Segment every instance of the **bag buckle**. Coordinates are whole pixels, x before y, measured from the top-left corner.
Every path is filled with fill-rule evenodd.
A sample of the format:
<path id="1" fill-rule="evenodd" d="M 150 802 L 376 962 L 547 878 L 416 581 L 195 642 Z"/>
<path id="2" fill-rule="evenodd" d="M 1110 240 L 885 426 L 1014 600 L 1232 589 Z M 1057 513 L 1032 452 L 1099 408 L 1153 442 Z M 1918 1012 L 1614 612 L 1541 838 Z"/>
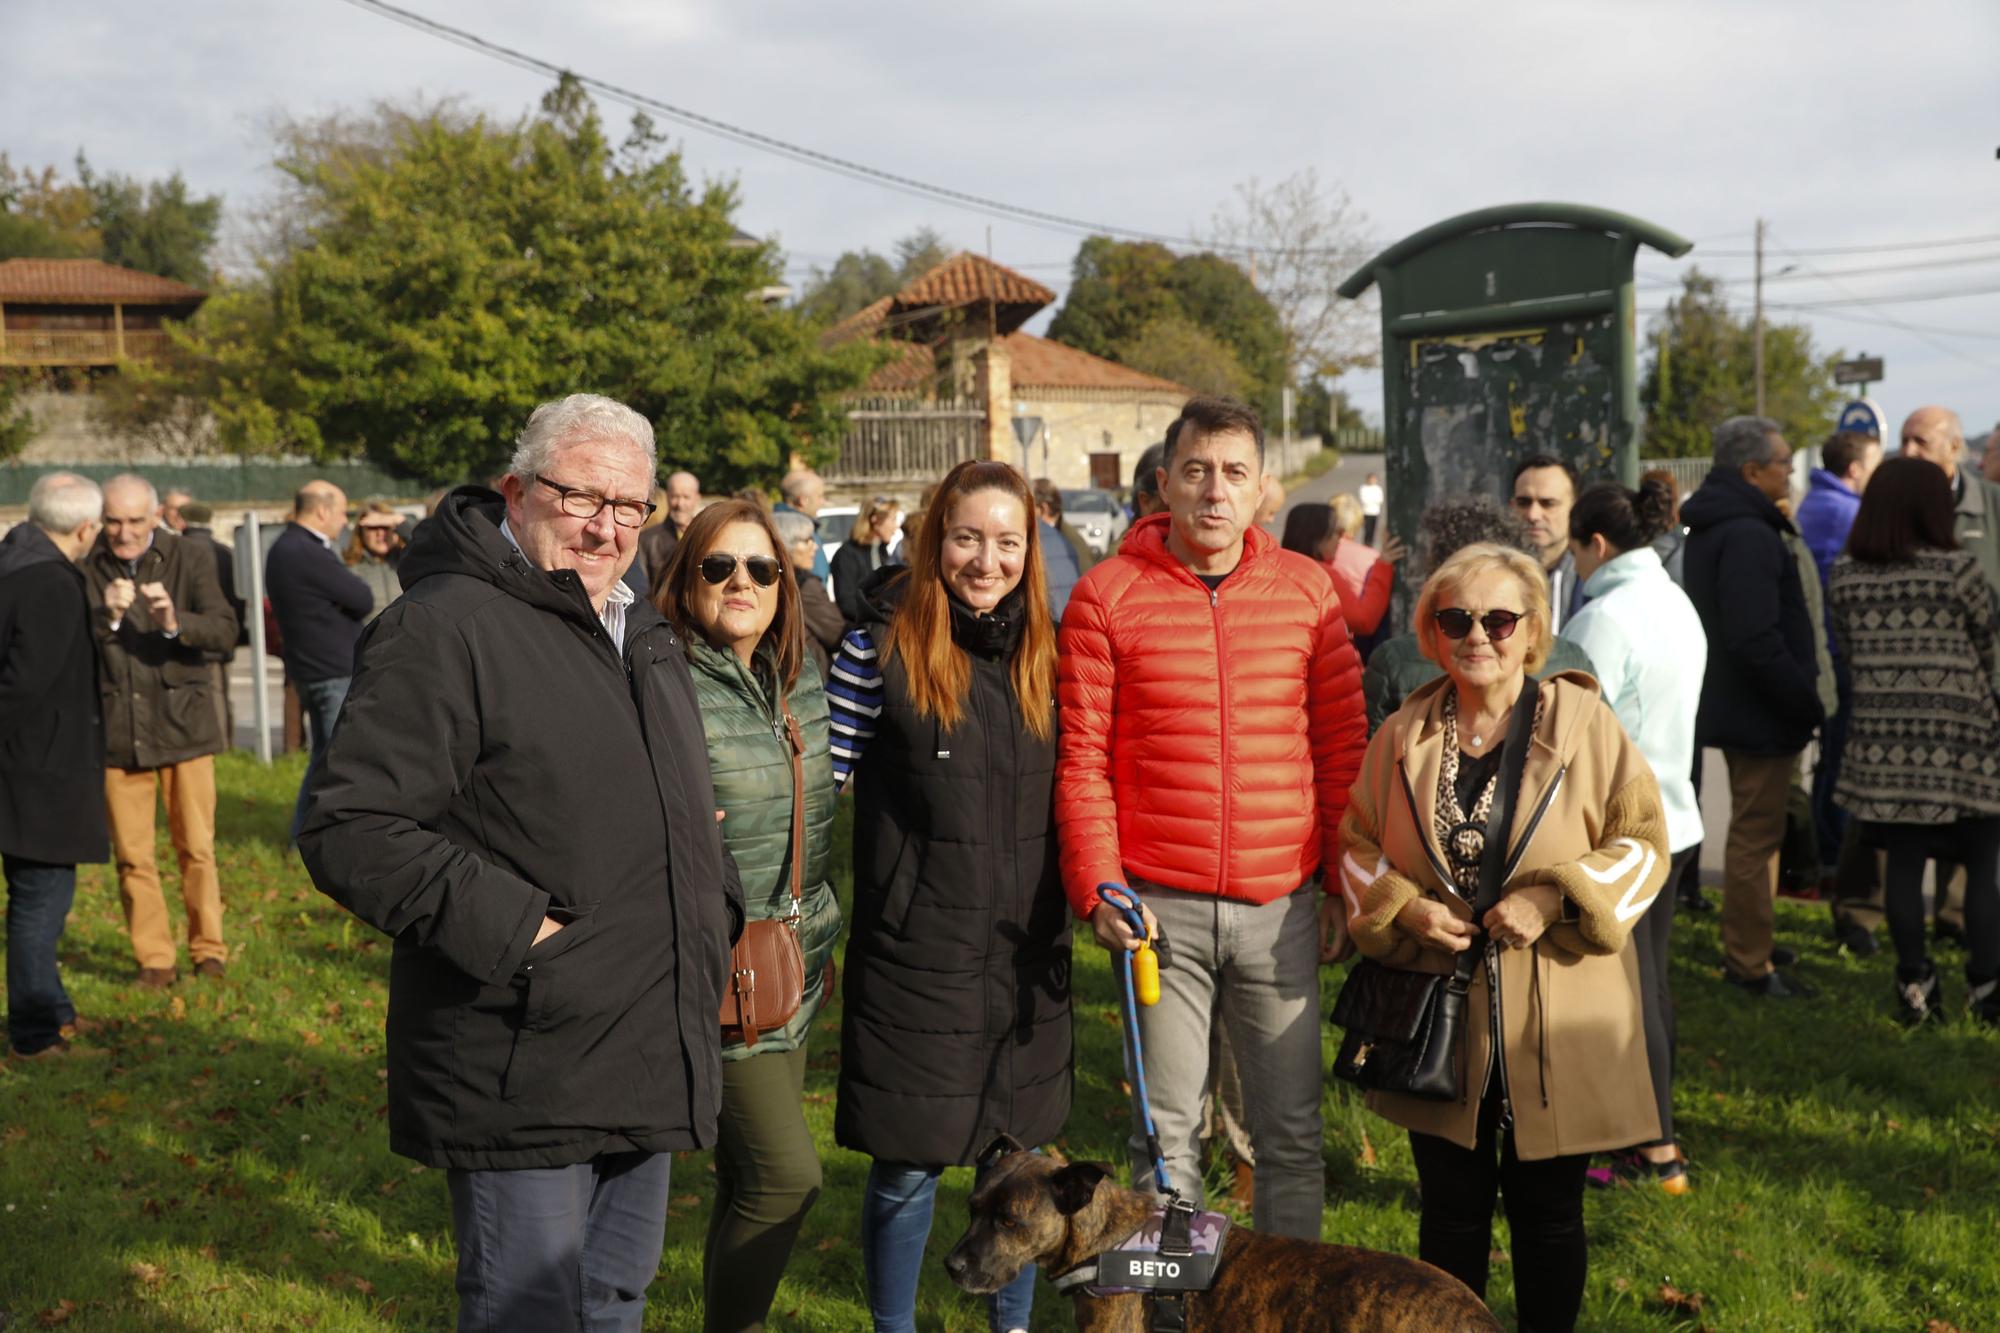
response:
<path id="1" fill-rule="evenodd" d="M 1365 1065 L 1372 1051 L 1374 1042 L 1364 1042 L 1357 1049 L 1351 1067 L 1357 1070 Z"/>

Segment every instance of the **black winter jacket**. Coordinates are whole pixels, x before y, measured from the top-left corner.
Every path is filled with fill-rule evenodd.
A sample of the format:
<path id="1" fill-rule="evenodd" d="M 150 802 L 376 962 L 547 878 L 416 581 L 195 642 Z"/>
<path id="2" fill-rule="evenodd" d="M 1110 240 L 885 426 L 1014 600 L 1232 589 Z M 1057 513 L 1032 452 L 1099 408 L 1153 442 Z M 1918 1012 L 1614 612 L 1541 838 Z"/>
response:
<path id="1" fill-rule="evenodd" d="M 20 523 L 0 541 L 0 853 L 55 864 L 102 862 L 108 854 L 103 784 L 105 745 L 100 709 L 97 654 L 84 575 L 34 523 Z"/>
<path id="2" fill-rule="evenodd" d="M 1824 717 L 1817 686 L 1816 638 L 1796 560 L 1782 536 L 1794 529 L 1773 502 L 1738 474 L 1717 467 L 1683 505 L 1682 518 L 1689 530 L 1684 553 L 1684 588 L 1703 622 L 1708 641 L 1708 658 L 1697 719 L 1697 744 L 1767 756 L 1789 754 L 1803 749 Z"/>
<path id="3" fill-rule="evenodd" d="M 886 664 L 883 712 L 855 770 L 854 915 L 846 962 L 836 1141 L 886 1161 L 965 1166 L 1001 1132 L 1034 1146 L 1058 1135 L 1070 1110 L 1072 1087 L 1070 912 L 1060 886 L 1053 808 L 1056 739 L 1037 740 L 1024 724 L 1007 673 L 1020 636 L 1019 622 L 978 621 L 954 604 L 954 638 L 968 651 L 973 668 L 964 721 L 949 733 L 913 710 L 901 662 Z M 865 592 L 872 636 L 880 645 L 907 572 L 879 573 Z"/>
<path id="4" fill-rule="evenodd" d="M 630 606 L 622 645 L 612 644 L 574 572 L 538 570 L 499 533 L 503 501 L 480 487 L 452 493 L 401 563 L 405 593 L 365 630 L 344 712 L 311 788 L 299 846 L 317 887 L 394 939 L 387 1024 L 391 1148 L 434 1166 L 482 1170 L 572 1165 L 606 1152 L 696 1149 L 713 1143 L 720 1100 L 719 1003 L 732 940 L 742 929 L 742 893 L 721 841 L 700 716 L 682 642 L 650 605 Z M 531 943 L 546 914 L 569 923 L 540 944 Z"/>
<path id="5" fill-rule="evenodd" d="M 374 608 L 375 596 L 369 586 L 311 531 L 293 522 L 275 539 L 266 560 L 266 589 L 282 640 L 283 659 L 287 675 L 295 682 L 315 682 L 352 675 L 360 630 Z"/>

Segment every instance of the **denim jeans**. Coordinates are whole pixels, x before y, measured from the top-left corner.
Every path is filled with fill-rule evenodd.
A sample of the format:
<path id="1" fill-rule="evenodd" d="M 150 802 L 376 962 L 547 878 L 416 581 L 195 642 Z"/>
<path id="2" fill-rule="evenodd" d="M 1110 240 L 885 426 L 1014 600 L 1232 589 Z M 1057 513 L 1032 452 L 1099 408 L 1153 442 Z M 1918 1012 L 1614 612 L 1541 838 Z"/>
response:
<path id="1" fill-rule="evenodd" d="M 459 1333 L 507 1333 L 531 1329 L 541 1333 L 637 1333 L 643 1322 L 647 1289 L 657 1271 L 663 1248 L 672 1160 L 671 1153 L 612 1152 L 569 1167 L 509 1170 L 450 1170 L 447 1175 L 458 1260 Z"/>
<path id="2" fill-rule="evenodd" d="M 3 859 L 7 891 L 7 1033 L 11 1046 L 22 1055 L 33 1054 L 57 1043 L 61 1027 L 74 1021 L 75 1011 L 60 979 L 56 951 L 75 892 L 75 866 L 39 862 L 7 854 Z"/>
<path id="3" fill-rule="evenodd" d="M 308 793 L 329 741 L 349 688 L 351 677 L 336 677 L 319 681 L 293 683 L 306 717 L 310 746 L 310 758 L 307 772 L 302 779 L 290 828 L 291 841 L 295 844 L 299 834 Z"/>
<path id="4" fill-rule="evenodd" d="M 871 1164 L 862 1213 L 862 1246 L 869 1307 L 876 1333 L 913 1333 L 915 1301 L 926 1244 L 931 1228 L 936 1189 L 942 1168 L 876 1161 Z M 1029 1264 L 1011 1284 L 988 1297 L 989 1328 L 995 1333 L 1029 1328 L 1036 1268 Z"/>

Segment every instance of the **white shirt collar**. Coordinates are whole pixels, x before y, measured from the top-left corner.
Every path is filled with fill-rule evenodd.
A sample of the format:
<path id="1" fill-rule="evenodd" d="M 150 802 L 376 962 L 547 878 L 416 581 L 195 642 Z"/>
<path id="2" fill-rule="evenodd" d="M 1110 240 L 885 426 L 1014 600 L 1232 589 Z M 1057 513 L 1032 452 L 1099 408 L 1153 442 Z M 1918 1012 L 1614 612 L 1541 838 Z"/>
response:
<path id="1" fill-rule="evenodd" d="M 634 592 L 621 578 L 614 582 L 599 613 L 600 619 L 613 643 L 622 649 L 627 610 L 636 600 Z M 499 526 L 500 533 L 517 552 L 523 550 L 511 529 L 507 519 L 503 517 Z"/>

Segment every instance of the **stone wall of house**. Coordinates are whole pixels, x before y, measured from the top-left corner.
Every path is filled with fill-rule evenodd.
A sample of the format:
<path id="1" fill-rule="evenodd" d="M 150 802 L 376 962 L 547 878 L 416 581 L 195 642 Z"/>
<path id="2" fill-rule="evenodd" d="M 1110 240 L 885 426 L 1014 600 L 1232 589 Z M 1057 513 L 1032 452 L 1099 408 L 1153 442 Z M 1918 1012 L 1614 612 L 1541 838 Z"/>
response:
<path id="1" fill-rule="evenodd" d="M 1138 456 L 1148 447 L 1163 440 L 1167 426 L 1178 416 L 1183 400 L 1175 395 L 1143 396 L 1126 391 L 1038 390 L 1032 387 L 1017 387 L 1014 398 L 1015 416 L 1041 417 L 1044 429 L 1040 437 L 1027 447 L 1022 463 L 1030 478 L 1048 477 L 1065 489 L 1092 486 L 1091 454 L 1115 454 L 1119 489 L 1129 488 Z"/>

